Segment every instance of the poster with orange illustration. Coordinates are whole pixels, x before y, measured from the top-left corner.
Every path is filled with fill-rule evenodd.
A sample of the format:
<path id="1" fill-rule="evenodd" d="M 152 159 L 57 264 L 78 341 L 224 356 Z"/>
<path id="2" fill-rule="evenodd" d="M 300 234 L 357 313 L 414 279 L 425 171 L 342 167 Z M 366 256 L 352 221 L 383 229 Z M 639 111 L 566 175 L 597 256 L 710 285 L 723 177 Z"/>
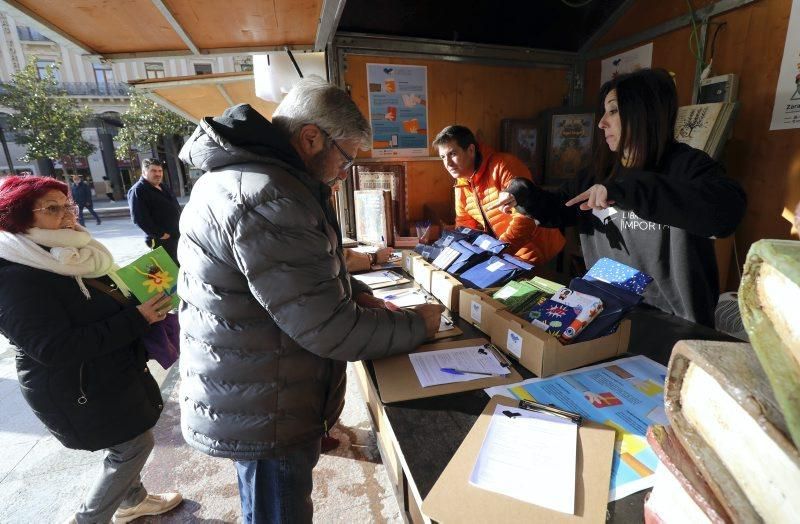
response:
<path id="1" fill-rule="evenodd" d="M 429 155 L 427 122 L 428 122 L 427 68 L 423 66 L 415 66 L 392 64 L 366 64 L 370 121 L 373 132 L 372 156 L 385 158 Z"/>
<path id="2" fill-rule="evenodd" d="M 159 293 L 164 292 L 172 296 L 172 307 L 177 308 L 180 299 L 176 293 L 177 288 L 178 266 L 164 249 L 160 246 L 140 257 L 134 261 L 118 270 L 117 274 L 120 278 L 129 288 L 134 296 L 141 302 L 145 301 Z"/>

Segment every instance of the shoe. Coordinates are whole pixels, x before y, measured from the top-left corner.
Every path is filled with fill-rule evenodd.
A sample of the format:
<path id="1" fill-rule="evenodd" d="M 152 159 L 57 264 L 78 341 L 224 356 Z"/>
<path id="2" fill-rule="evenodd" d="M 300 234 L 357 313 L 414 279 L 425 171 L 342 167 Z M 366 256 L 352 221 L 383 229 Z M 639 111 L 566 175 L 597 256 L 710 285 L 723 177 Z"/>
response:
<path id="1" fill-rule="evenodd" d="M 78 524 L 77 521 L 76 517 L 73 515 L 71 516 L 62 523 L 64 524 Z"/>
<path id="2" fill-rule="evenodd" d="M 97 225 L 101 225 L 102 221 L 100 220 L 99 219 L 96 223 Z"/>
<path id="3" fill-rule="evenodd" d="M 174 493 L 154 494 L 148 494 L 144 500 L 136 506 L 130 508 L 118 509 L 115 514 L 112 522 L 115 524 L 123 524 L 143 516 L 157 515 L 165 513 L 173 509 L 181 503 L 182 497 L 181 493 L 172 492 Z"/>

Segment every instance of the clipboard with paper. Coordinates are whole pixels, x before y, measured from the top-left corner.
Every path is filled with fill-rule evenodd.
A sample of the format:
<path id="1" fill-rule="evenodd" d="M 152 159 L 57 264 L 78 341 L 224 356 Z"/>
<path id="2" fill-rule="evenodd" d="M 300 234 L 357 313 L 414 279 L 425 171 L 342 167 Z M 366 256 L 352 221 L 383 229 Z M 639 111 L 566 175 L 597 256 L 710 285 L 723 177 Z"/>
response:
<path id="1" fill-rule="evenodd" d="M 521 409 L 519 401 L 503 396 L 494 396 L 490 401 L 423 502 L 422 512 L 436 522 L 537 522 L 562 523 L 579 522 L 605 522 L 615 432 L 609 428 L 595 423 L 583 421 L 577 429 L 574 464 L 574 504 L 571 514 L 521 500 L 517 498 L 479 487 L 475 483 L 475 470 L 494 417 L 504 417 L 503 412 L 509 411 L 511 417 Z M 532 470 L 529 475 L 546 475 L 543 471 Z"/>
<path id="2" fill-rule="evenodd" d="M 432 397 L 474 390 L 481 388 L 514 383 L 520 375 L 498 350 L 493 348 L 487 339 L 473 339 L 434 343 L 422 346 L 410 354 L 403 354 L 372 361 L 380 398 L 384 404 L 409 400 Z M 467 380 L 424 386 L 421 382 L 409 355 L 418 355 L 429 352 L 473 347 L 480 348 L 485 346 L 485 352 L 494 354 L 505 363 L 509 374 L 473 375 Z M 462 371 L 477 371 L 479 370 L 466 369 Z M 457 366 L 445 366 L 457 369 Z"/>

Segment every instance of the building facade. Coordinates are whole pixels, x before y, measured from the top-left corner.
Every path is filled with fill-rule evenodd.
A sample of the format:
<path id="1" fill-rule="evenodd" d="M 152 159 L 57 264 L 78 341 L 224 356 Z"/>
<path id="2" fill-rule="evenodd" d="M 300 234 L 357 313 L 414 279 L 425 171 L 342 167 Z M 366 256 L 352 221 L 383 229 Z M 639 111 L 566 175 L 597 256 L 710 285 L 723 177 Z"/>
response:
<path id="1" fill-rule="evenodd" d="M 31 61 L 35 61 L 38 70 L 43 74 L 51 66 L 63 90 L 81 106 L 88 106 L 95 116 L 83 131 L 83 136 L 97 148 L 88 158 L 76 160 L 76 168 L 94 188 L 99 199 L 106 199 L 104 177 L 108 177 L 116 197 L 122 197 L 139 175 L 139 162 L 142 158 L 157 156 L 167 161 L 176 173 L 170 173 L 173 190 L 180 195 L 186 194 L 188 178 L 176 157 L 178 145 L 168 140 L 149 151 L 138 151 L 126 160 L 116 160 L 114 138 L 121 126 L 120 117 L 129 107 L 129 81 L 252 70 L 252 57 L 248 55 L 199 58 L 147 58 L 108 63 L 90 59 L 72 48 L 53 42 L 32 28 L 18 23 L 6 13 L 0 12 L 0 27 L 2 34 L 0 45 L 0 83 L 6 83 Z M 0 139 L 4 138 L 6 145 L 0 152 L 0 172 L 47 174 L 50 170 L 50 162 L 43 161 L 22 162 L 26 146 L 15 143 L 13 132 L 9 131 L 6 120 L 11 111 L 0 106 Z M 52 162 L 57 170 L 62 166 L 57 162 Z"/>

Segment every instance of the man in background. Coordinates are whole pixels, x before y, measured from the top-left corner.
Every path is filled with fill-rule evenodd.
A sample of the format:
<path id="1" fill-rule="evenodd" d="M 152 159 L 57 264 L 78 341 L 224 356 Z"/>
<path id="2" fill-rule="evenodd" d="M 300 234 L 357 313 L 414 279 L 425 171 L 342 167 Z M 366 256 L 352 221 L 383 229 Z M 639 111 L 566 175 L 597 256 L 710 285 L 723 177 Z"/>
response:
<path id="1" fill-rule="evenodd" d="M 129 208 L 132 220 L 146 234 L 145 243 L 152 249 L 162 246 L 173 259 L 177 262 L 177 248 L 179 236 L 179 220 L 181 212 L 181 207 L 173 193 L 163 182 L 164 174 L 161 160 L 149 158 L 142 161 L 142 176 L 130 189 L 127 194 Z"/>
<path id="2" fill-rule="evenodd" d="M 97 225 L 101 225 L 101 220 L 100 218 L 93 208 L 93 203 L 91 189 L 83 180 L 82 176 L 73 173 L 72 178 L 72 184 L 70 184 L 70 190 L 72 195 L 72 199 L 79 208 L 78 215 L 78 220 L 81 226 L 85 226 L 84 215 L 84 208 L 87 208 L 96 220 Z"/>
<path id="3" fill-rule="evenodd" d="M 494 151 L 484 144 L 479 144 L 470 129 L 459 125 L 452 125 L 442 130 L 435 138 L 432 145 L 437 149 L 447 171 L 455 180 L 456 225 L 482 230 L 500 240 L 509 244 L 508 253 L 528 262 L 542 264 L 554 257 L 564 247 L 565 239 L 558 229 L 539 227 L 534 220 L 519 213 L 508 215 L 498 209 L 488 210 L 483 208 L 498 198 L 500 193 L 514 177 L 532 178 L 530 171 L 521 161 L 512 155 Z"/>
<path id="4" fill-rule="evenodd" d="M 393 312 L 362 283 L 350 277 L 345 264 L 341 233 L 330 199 L 332 185 L 345 178 L 359 147 L 369 144 L 370 126 L 346 92 L 319 79 L 307 78 L 299 81 L 275 110 L 272 123 L 246 103 L 231 107 L 222 116 L 204 118 L 180 153 L 181 160 L 206 172 L 195 184 L 181 221 L 179 294 L 181 298 L 181 429 L 186 442 L 208 455 L 235 460 L 244 523 L 279 522 L 312 523 L 312 471 L 319 458 L 321 438 L 337 420 L 344 406 L 347 361 L 374 359 L 409 352 L 438 331 L 442 306 L 429 304 Z"/>

